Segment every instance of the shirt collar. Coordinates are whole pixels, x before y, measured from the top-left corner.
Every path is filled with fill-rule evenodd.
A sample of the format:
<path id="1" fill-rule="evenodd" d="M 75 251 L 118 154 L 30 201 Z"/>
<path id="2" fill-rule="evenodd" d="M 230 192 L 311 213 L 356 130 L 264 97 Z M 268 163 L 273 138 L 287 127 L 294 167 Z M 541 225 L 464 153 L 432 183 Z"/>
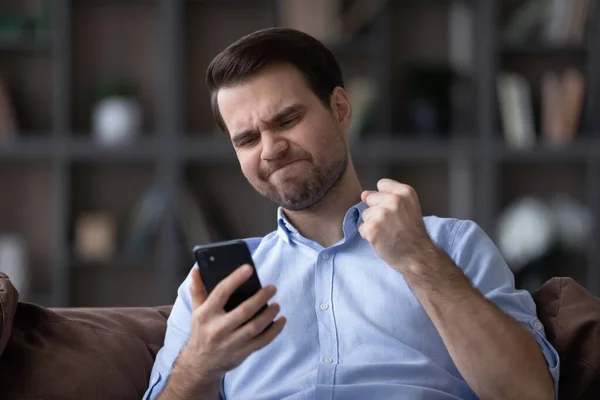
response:
<path id="1" fill-rule="evenodd" d="M 359 227 L 362 222 L 362 213 L 368 206 L 367 204 L 361 201 L 350 208 L 346 214 L 343 223 L 343 228 L 344 234 L 347 238 L 357 232 Z M 284 240 L 289 243 L 292 237 L 299 234 L 298 231 L 286 218 L 282 207 L 279 207 L 277 212 L 278 234 Z"/>

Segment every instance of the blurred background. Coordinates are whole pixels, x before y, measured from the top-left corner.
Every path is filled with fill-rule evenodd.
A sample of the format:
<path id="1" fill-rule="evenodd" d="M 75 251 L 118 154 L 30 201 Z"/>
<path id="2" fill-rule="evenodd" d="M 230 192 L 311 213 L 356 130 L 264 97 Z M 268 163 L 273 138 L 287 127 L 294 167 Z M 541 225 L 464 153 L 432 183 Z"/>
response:
<path id="1" fill-rule="evenodd" d="M 597 295 L 600 291 L 600 100 L 599 6 L 596 0 L 39 0 L 0 0 L 0 270 L 8 274 L 20 291 L 22 300 L 53 306 L 128 306 L 172 304 L 178 287 L 193 264 L 192 246 L 207 242 L 264 235 L 276 228 L 276 207 L 257 195 L 242 175 L 227 137 L 216 131 L 203 78 L 208 63 L 220 50 L 244 34 L 269 26 L 288 26 L 311 33 L 333 50 L 340 63 L 356 115 L 349 136 L 353 157 L 364 186 L 372 189 L 380 177 L 391 177 L 416 188 L 426 215 L 473 219 L 496 243 L 513 271 L 519 288 L 533 290 L 552 276 L 570 276 Z"/>

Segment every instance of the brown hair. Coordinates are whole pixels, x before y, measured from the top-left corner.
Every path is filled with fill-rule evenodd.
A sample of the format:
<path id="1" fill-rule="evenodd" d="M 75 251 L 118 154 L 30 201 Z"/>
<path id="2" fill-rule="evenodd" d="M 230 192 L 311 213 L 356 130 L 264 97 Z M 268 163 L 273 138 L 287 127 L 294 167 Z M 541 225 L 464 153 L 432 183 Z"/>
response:
<path id="1" fill-rule="evenodd" d="M 259 30 L 243 37 L 230 45 L 216 56 L 211 62 L 207 70 L 206 81 L 210 94 L 213 114 L 220 129 L 227 133 L 227 129 L 220 113 L 217 100 L 217 93 L 220 88 L 238 84 L 248 77 L 270 65 L 282 63 L 290 63 L 300 70 L 306 79 L 311 89 L 326 107 L 330 108 L 330 96 L 336 86 L 344 87 L 341 69 L 332 52 L 316 38 L 297 30 L 277 27 Z"/>

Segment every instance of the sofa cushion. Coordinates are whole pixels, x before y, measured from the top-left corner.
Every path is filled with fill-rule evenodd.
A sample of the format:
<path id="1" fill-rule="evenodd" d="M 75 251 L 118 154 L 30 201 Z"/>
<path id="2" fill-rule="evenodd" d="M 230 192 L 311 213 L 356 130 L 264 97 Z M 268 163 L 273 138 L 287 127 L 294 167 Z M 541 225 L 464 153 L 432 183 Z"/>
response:
<path id="1" fill-rule="evenodd" d="M 13 324 L 12 334 L 0 359 L 0 398 L 8 399 L 140 399 L 145 392 L 156 353 L 162 347 L 167 320 L 171 307 L 94 309 L 51 309 L 19 302 Z"/>
<path id="2" fill-rule="evenodd" d="M 600 399 L 600 299 L 594 296 L 574 280 L 570 278 L 552 278 L 538 289 L 532 293 L 538 309 L 538 315 L 545 327 L 548 339 L 554 346 L 559 354 L 561 363 L 559 387 L 559 400 L 595 400 Z"/>
<path id="3" fill-rule="evenodd" d="M 18 299 L 18 293 L 6 275 L 0 272 L 0 356 L 1 356 L 11 334 L 14 315 L 16 311 Z"/>

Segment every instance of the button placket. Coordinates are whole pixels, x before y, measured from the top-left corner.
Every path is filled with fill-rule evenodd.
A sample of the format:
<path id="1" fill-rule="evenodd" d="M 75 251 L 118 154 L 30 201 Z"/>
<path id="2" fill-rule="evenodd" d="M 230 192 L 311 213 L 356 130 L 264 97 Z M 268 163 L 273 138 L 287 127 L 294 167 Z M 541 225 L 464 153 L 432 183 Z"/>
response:
<path id="1" fill-rule="evenodd" d="M 317 255 L 315 274 L 315 307 L 319 330 L 320 360 L 317 375 L 317 380 L 324 388 L 333 385 L 335 378 L 335 364 L 338 356 L 337 352 L 338 348 L 336 327 L 332 304 L 332 297 L 334 258 L 335 253 L 330 251 L 323 251 Z M 320 398 L 330 398 L 325 393 Z"/>

